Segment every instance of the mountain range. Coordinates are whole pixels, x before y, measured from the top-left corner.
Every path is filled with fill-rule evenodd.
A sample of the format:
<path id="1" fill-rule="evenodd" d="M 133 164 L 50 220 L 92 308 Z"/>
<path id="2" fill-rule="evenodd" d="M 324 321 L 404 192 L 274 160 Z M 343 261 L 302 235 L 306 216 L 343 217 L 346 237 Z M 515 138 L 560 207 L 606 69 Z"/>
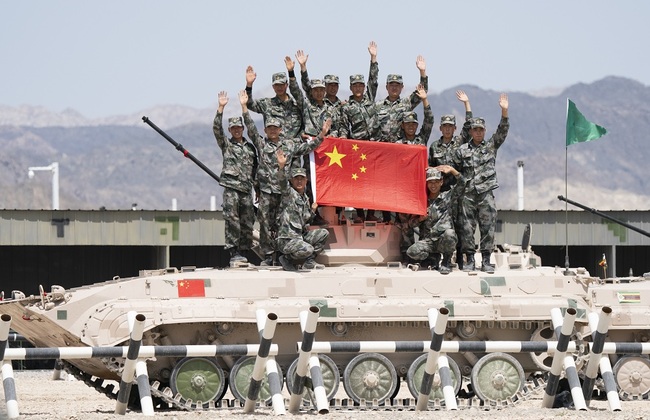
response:
<path id="1" fill-rule="evenodd" d="M 56 161 L 60 168 L 60 209 L 131 209 L 135 203 L 138 209 L 170 209 L 175 198 L 179 209 L 210 209 L 210 196 L 215 196 L 220 207 L 222 189 L 215 181 L 142 121 L 145 115 L 218 175 L 221 169 L 221 155 L 211 130 L 215 109 L 200 109 L 171 105 L 154 107 L 137 114 L 89 119 L 71 108 L 57 114 L 39 106 L 24 105 L 19 107 L 0 106 L 0 140 L 3 150 L 0 160 L 0 209 L 51 209 L 51 175 L 39 171 L 30 180 L 27 167 L 44 166 Z M 542 96 L 519 92 L 509 92 L 510 132 L 497 157 L 497 170 L 500 188 L 495 192 L 498 208 L 517 209 L 517 161 L 524 162 L 524 210 L 565 209 L 565 203 L 557 199 L 557 195 L 564 195 L 587 206 L 601 210 L 646 210 L 650 208 L 650 183 L 647 177 L 646 160 L 650 150 L 643 136 L 650 128 L 650 88 L 634 80 L 611 76 L 589 84 L 575 84 L 556 94 Z M 439 137 L 437 122 L 442 114 L 455 113 L 459 122 L 465 117 L 462 104 L 456 100 L 455 91 L 460 88 L 469 95 L 474 115 L 486 117 L 488 136 L 494 131 L 500 118 L 499 93 L 469 84 L 428 95 L 437 121 L 430 142 Z M 606 127 L 608 133 L 598 140 L 565 147 L 566 98 L 571 99 L 588 120 Z M 229 104 L 225 117 L 236 115 L 235 105 Z"/>

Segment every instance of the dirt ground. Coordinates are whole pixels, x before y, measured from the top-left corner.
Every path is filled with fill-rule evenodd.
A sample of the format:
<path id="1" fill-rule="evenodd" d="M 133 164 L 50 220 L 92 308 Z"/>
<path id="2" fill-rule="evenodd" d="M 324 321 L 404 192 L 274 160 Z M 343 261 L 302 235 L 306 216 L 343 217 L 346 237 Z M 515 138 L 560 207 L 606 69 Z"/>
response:
<path id="1" fill-rule="evenodd" d="M 62 380 L 52 381 L 52 370 L 28 370 L 14 372 L 20 419 L 41 420 L 96 420 L 141 418 L 146 417 L 140 412 L 128 410 L 125 416 L 114 414 L 116 402 L 88 387 L 84 383 L 64 374 Z M 323 417 L 339 420 L 344 419 L 362 420 L 381 417 L 393 420 L 410 419 L 428 419 L 443 416 L 447 419 L 473 419 L 478 418 L 501 419 L 611 419 L 641 419 L 650 418 L 650 401 L 623 401 L 621 412 L 611 412 L 606 401 L 596 400 L 591 402 L 589 411 L 577 411 L 573 409 L 541 409 L 543 390 L 539 390 L 526 399 L 509 408 L 485 410 L 477 407 L 463 408 L 456 411 L 439 410 L 423 412 L 405 410 L 401 411 L 372 410 L 362 411 L 331 411 Z M 176 419 L 220 419 L 230 418 L 251 419 L 268 419 L 275 416 L 270 408 L 260 408 L 253 414 L 245 414 L 241 408 L 217 411 L 192 412 L 172 411 L 156 411 L 155 418 Z M 2 399 L 0 403 L 0 420 L 8 417 L 3 387 L 0 391 Z M 297 415 L 286 414 L 292 418 L 305 419 L 313 419 L 320 415 L 304 411 Z M 409 391 L 402 389 L 399 394 Z"/>

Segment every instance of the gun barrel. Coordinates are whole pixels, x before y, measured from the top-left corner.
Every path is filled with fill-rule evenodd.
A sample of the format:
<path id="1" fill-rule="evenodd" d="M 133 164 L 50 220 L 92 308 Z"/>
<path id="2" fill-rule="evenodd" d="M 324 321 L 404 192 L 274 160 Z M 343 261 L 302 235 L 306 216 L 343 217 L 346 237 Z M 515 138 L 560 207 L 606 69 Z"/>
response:
<path id="1" fill-rule="evenodd" d="M 143 122 L 147 124 L 157 132 L 170 143 L 187 158 L 191 160 L 218 182 L 220 181 L 219 175 L 217 175 L 189 152 L 179 143 L 161 129 L 155 124 L 147 117 L 143 116 L 142 118 Z"/>
<path id="2" fill-rule="evenodd" d="M 647 237 L 650 237 L 650 233 L 627 223 L 612 217 L 592 208 L 590 208 L 560 195 L 559 194 L 558 199 L 566 202 L 582 209 L 590 212 L 597 215 L 621 225 L 639 233 Z"/>

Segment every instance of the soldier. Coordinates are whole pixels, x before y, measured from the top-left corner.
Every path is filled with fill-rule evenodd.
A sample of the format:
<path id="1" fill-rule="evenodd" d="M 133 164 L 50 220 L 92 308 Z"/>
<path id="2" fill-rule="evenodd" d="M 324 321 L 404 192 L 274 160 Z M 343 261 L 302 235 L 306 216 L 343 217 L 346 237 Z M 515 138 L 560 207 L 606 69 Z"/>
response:
<path id="1" fill-rule="evenodd" d="M 413 111 L 408 111 L 402 114 L 401 129 L 401 133 L 395 142 L 398 143 L 407 144 L 426 145 L 433 129 L 434 117 L 432 110 L 427 97 L 427 93 L 423 85 L 419 85 L 416 89 L 417 94 L 423 104 L 424 114 L 423 124 L 421 130 L 416 134 L 418 126 L 417 114 Z"/>
<path id="2" fill-rule="evenodd" d="M 222 152 L 223 159 L 222 170 L 219 184 L 224 187 L 223 198 L 223 215 L 225 222 L 225 249 L 229 251 L 231 267 L 237 263 L 246 263 L 248 259 L 241 254 L 249 251 L 252 245 L 252 232 L 255 219 L 252 192 L 257 163 L 257 152 L 253 144 L 243 137 L 243 123 L 241 117 L 233 117 L 228 119 L 228 130 L 232 137 L 226 140 L 223 129 L 223 111 L 228 102 L 228 98 L 225 90 L 218 93 L 218 109 L 213 124 L 213 131 L 218 145 Z"/>
<path id="3" fill-rule="evenodd" d="M 277 174 L 278 168 L 276 153 L 278 149 L 282 149 L 287 158 L 308 154 L 319 146 L 330 127 L 332 120 L 327 120 L 318 136 L 305 142 L 300 139 L 293 139 L 281 138 L 281 124 L 279 120 L 270 116 L 265 123 L 266 139 L 260 135 L 247 109 L 248 98 L 245 91 L 241 91 L 239 95 L 244 121 L 251 139 L 257 148 L 259 156 L 258 181 L 260 190 L 258 212 L 258 220 L 260 227 L 260 247 L 264 255 L 264 258 L 261 265 L 273 265 L 273 256 L 275 249 L 274 237 L 277 233 L 279 212 L 281 201 L 281 192 Z"/>
<path id="4" fill-rule="evenodd" d="M 451 258 L 457 244 L 457 236 L 453 228 L 450 210 L 459 196 L 465 182 L 463 176 L 455 169 L 448 165 L 442 165 L 435 168 L 428 168 L 426 180 L 428 193 L 428 204 L 427 215 L 421 216 L 414 216 L 411 220 L 411 225 L 420 225 L 420 237 L 418 241 L 407 249 L 407 255 L 414 260 L 425 262 L 438 253 L 442 253 L 443 257 L 439 270 L 441 274 L 449 274 L 451 270 Z M 441 192 L 443 180 L 442 173 L 453 175 L 458 181 L 450 191 Z M 438 264 L 434 263 L 434 268 Z"/>
<path id="5" fill-rule="evenodd" d="M 371 58 L 370 68 L 368 80 L 368 84 L 366 87 L 364 76 L 360 74 L 350 76 L 350 89 L 352 93 L 347 102 L 341 106 L 341 122 L 338 134 L 338 137 L 344 138 L 366 140 L 376 140 L 379 132 L 375 99 L 378 86 L 378 78 L 377 47 L 375 42 L 371 42 L 368 48 Z M 363 209 L 356 209 L 357 216 L 353 219 L 355 223 L 360 223 L 364 220 L 374 221 L 378 220 L 374 214 L 374 210 L 368 210 L 368 215 L 367 217 Z"/>
<path id="6" fill-rule="evenodd" d="M 493 272 L 495 267 L 490 264 L 490 258 L 494 245 L 494 234 L 497 212 L 493 190 L 498 187 L 495 164 L 498 149 L 505 141 L 509 129 L 508 108 L 509 104 L 507 95 L 502 92 L 499 102 L 501 109 L 501 118 L 496 131 L 489 139 L 485 140 L 485 120 L 481 118 L 473 118 L 470 122 L 470 131 L 471 141 L 460 146 L 456 151 L 454 159 L 454 166 L 462 173 L 466 180 L 466 185 L 462 200 L 462 209 L 460 213 L 462 226 L 461 237 L 462 248 L 467 260 L 463 270 L 472 272 L 475 268 L 474 255 L 476 247 L 474 240 L 474 234 L 477 223 L 480 231 L 480 249 L 482 257 L 482 271 Z"/>
<path id="7" fill-rule="evenodd" d="M 401 98 L 400 96 L 404 86 L 402 75 L 396 74 L 389 74 L 387 77 L 386 87 L 388 94 L 387 98 L 377 104 L 377 111 L 380 129 L 379 140 L 387 142 L 395 142 L 400 135 L 402 116 L 405 112 L 413 110 L 422 101 L 416 89 L 408 98 Z M 426 74 L 426 62 L 420 54 L 416 59 L 416 66 L 419 70 L 420 74 L 420 80 L 419 84 L 423 86 L 426 92 L 428 89 L 428 77 Z"/>
<path id="8" fill-rule="evenodd" d="M 418 85 L 416 91 L 422 101 L 424 109 L 424 119 L 422 129 L 416 134 L 418 125 L 417 114 L 412 111 L 405 112 L 402 117 L 402 136 L 398 138 L 397 143 L 407 144 L 422 145 L 426 146 L 429 137 L 433 128 L 434 116 L 427 98 L 427 93 L 422 85 Z M 400 229 L 401 237 L 400 248 L 403 262 L 407 262 L 406 253 L 407 249 L 415 242 L 415 236 L 414 227 L 410 225 L 409 221 L 412 215 L 397 212 L 395 225 Z"/>
<path id="9" fill-rule="evenodd" d="M 453 136 L 456 129 L 456 119 L 454 115 L 443 115 L 440 124 L 440 129 L 442 136 L 437 140 L 433 142 L 429 148 L 429 166 L 434 167 L 440 165 L 453 165 L 455 152 L 458 147 L 470 140 L 469 129 L 469 122 L 473 116 L 469 99 L 466 93 L 461 90 L 456 90 L 456 96 L 459 101 L 463 102 L 465 109 L 465 122 L 459 136 Z M 459 209 L 462 204 L 459 199 L 452 210 L 452 218 L 454 222 L 454 227 L 459 237 L 462 227 L 459 220 Z M 456 261 L 458 265 L 459 269 L 463 269 L 463 257 L 461 241 L 458 241 L 457 246 Z M 455 182 L 455 177 L 444 177 L 442 191 L 446 191 L 450 189 Z"/>
<path id="10" fill-rule="evenodd" d="M 305 192 L 307 181 L 307 171 L 303 168 L 292 168 L 291 173 L 291 180 L 287 181 L 285 166 L 287 158 L 282 149 L 278 149 L 277 154 L 279 184 L 282 192 L 282 200 L 277 243 L 278 249 L 282 254 L 279 259 L 284 271 L 297 271 L 296 262 L 303 260 L 302 268 L 307 269 L 324 269 L 323 265 L 315 262 L 316 257 L 322 250 L 330 233 L 324 228 L 309 230 L 309 224 L 313 217 L 317 208 L 317 203 L 309 204 L 309 200 Z"/>
<path id="11" fill-rule="evenodd" d="M 252 66 L 248 66 L 246 70 L 246 92 L 249 98 L 247 106 L 251 111 L 262 114 L 265 122 L 268 118 L 273 117 L 277 119 L 281 122 L 283 129 L 283 136 L 292 139 L 298 137 L 303 125 L 302 115 L 295 101 L 287 94 L 288 82 L 287 76 L 284 72 L 272 74 L 272 86 L 276 96 L 272 98 L 265 98 L 253 100 L 252 91 L 253 84 L 256 79 L 256 74 Z"/>

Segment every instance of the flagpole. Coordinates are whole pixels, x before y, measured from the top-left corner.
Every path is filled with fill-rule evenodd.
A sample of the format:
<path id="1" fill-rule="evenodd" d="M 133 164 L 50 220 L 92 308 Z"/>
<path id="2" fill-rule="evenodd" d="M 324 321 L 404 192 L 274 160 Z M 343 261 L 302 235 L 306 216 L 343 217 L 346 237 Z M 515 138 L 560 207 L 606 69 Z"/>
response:
<path id="1" fill-rule="evenodd" d="M 569 258 L 568 228 L 568 204 L 569 203 L 565 202 L 565 270 L 564 274 L 567 275 L 569 274 L 569 269 L 570 265 Z M 565 146 L 565 196 L 568 197 L 568 143 Z M 567 97 L 567 117 L 568 119 L 569 105 L 569 100 Z"/>

